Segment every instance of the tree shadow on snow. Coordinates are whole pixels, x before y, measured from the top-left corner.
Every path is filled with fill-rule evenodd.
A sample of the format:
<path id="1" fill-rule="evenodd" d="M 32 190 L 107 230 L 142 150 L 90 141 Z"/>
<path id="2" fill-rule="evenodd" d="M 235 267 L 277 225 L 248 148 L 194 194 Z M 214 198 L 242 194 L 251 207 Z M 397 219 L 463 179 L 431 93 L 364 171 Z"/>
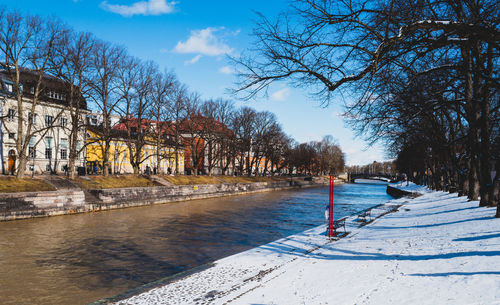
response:
<path id="1" fill-rule="evenodd" d="M 469 222 L 487 220 L 495 218 L 492 216 L 486 216 L 484 217 L 469 219 L 467 219 L 449 222 L 441 223 L 435 223 L 422 225 L 406 226 L 377 226 L 375 225 L 370 227 L 369 229 L 377 230 L 396 229 L 408 229 L 423 228 L 427 228 L 443 226 L 456 224 Z"/>
<path id="2" fill-rule="evenodd" d="M 481 271 L 477 272 L 456 272 L 436 273 L 430 273 L 426 274 L 422 273 L 410 274 L 406 274 L 409 276 L 433 277 L 445 277 L 454 275 L 461 276 L 485 275 L 500 275 L 500 271 Z"/>
<path id="3" fill-rule="evenodd" d="M 500 233 L 496 234 L 484 235 L 468 237 L 454 239 L 453 241 L 475 241 L 487 239 L 494 238 L 500 238 Z"/>
<path id="4" fill-rule="evenodd" d="M 316 253 L 311 257 L 319 259 L 336 260 L 386 260 L 393 261 L 391 260 L 406 261 L 420 261 L 440 259 L 449 259 L 463 257 L 484 256 L 489 257 L 500 256 L 500 251 L 478 251 L 458 252 L 438 254 L 422 255 L 411 255 L 391 254 L 364 252 L 342 249 L 332 249 L 332 251 L 340 252 L 342 254 Z"/>

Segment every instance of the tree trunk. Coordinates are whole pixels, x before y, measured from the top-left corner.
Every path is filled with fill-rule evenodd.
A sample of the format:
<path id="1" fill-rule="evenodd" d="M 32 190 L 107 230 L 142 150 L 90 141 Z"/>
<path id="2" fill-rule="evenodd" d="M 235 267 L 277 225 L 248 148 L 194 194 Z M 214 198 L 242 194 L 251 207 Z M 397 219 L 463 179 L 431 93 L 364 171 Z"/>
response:
<path id="1" fill-rule="evenodd" d="M 491 159 L 490 140 L 490 97 L 490 90 L 487 89 L 492 86 L 484 85 L 481 89 L 481 103 L 480 107 L 481 113 L 481 119 L 479 120 L 481 141 L 480 158 L 481 156 L 480 162 L 481 166 L 480 171 L 480 179 L 481 183 L 480 194 L 480 206 L 487 206 L 492 205 L 493 186 L 491 178 L 491 174 L 490 163 Z M 488 49 L 487 64 L 488 76 L 492 78 L 492 49 L 490 45 Z M 488 79 L 485 84 L 489 84 Z"/>
<path id="2" fill-rule="evenodd" d="M 22 151 L 19 153 L 18 160 L 17 172 L 16 177 L 19 178 L 24 178 L 24 174 L 26 169 L 28 159 L 27 158 L 25 154 Z"/>
<path id="3" fill-rule="evenodd" d="M 109 176 L 109 154 L 110 144 L 108 140 L 106 140 L 103 155 L 103 176 Z"/>
<path id="4" fill-rule="evenodd" d="M 78 158 L 77 144 L 78 138 L 78 126 L 73 125 L 72 128 L 71 138 L 70 145 L 69 160 L 68 171 L 68 175 L 70 179 L 74 179 L 76 175 L 75 168 L 76 163 L 76 159 Z M 74 116 L 72 119 L 72 124 L 76 124 L 74 122 Z"/>

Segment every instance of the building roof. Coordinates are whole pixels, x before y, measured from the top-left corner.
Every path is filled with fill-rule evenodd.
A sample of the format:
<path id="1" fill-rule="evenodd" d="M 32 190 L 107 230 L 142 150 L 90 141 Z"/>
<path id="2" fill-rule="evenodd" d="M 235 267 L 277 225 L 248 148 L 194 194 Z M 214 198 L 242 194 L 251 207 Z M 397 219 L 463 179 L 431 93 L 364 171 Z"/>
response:
<path id="1" fill-rule="evenodd" d="M 115 125 L 111 130 L 111 135 L 112 139 L 117 140 L 124 141 L 128 141 L 132 138 L 133 139 L 137 134 L 137 132 L 132 132 L 130 135 L 130 139 L 127 129 L 114 128 L 120 124 Z M 87 130 L 99 135 L 103 135 L 103 127 L 101 126 L 97 126 L 89 125 L 88 127 L 87 125 Z M 164 136 L 163 139 L 164 143 L 168 146 L 175 146 L 175 140 L 174 140 L 167 136 Z M 152 142 L 147 140 L 146 140 L 146 142 Z"/>
<path id="2" fill-rule="evenodd" d="M 69 107 L 69 98 L 61 98 L 59 99 L 49 96 L 49 92 L 56 92 L 66 97 L 70 95 L 69 83 L 61 79 L 45 73 L 42 80 L 42 93 L 39 97 L 40 101 L 56 104 Z M 24 68 L 20 68 L 20 82 L 22 86 L 23 96 L 31 100 L 34 96 L 31 92 L 31 88 L 35 87 L 39 76 L 37 72 Z M 15 71 L 6 68 L 6 66 L 0 63 L 0 93 L 8 96 L 12 96 L 16 93 L 10 92 L 6 89 L 6 82 L 13 82 Z M 79 109 L 87 110 L 87 104 L 85 99 L 80 95 Z"/>
<path id="3" fill-rule="evenodd" d="M 233 131 L 228 128 L 228 127 L 217 119 L 212 118 L 203 116 L 199 111 L 197 115 L 192 115 L 187 119 L 182 120 L 179 125 L 179 130 L 182 132 L 209 132 L 228 135 L 229 137 L 234 135 Z"/>

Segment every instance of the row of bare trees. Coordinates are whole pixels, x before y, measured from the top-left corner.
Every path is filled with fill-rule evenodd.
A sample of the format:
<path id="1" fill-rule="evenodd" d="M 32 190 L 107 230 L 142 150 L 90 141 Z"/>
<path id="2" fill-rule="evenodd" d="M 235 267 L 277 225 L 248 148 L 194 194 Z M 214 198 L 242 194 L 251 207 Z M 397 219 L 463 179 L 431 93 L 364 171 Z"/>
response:
<path id="1" fill-rule="evenodd" d="M 189 144 L 191 148 L 191 167 L 203 160 L 207 168 L 207 172 L 210 176 L 215 168 L 219 168 L 221 174 L 226 174 L 231 169 L 238 175 L 270 175 L 296 172 L 305 174 L 336 173 L 342 171 L 344 166 L 344 155 L 332 136 L 326 136 L 322 141 L 299 144 L 284 133 L 274 114 L 268 111 L 259 112 L 246 106 L 236 109 L 231 101 L 221 99 L 205 101 L 199 104 L 190 102 L 189 120 L 182 127 L 183 132 L 188 132 Z M 206 155 L 201 156 L 205 151 Z"/>
<path id="2" fill-rule="evenodd" d="M 74 177 L 76 160 L 85 147 L 78 137 L 86 127 L 86 109 L 100 113 L 100 133 L 94 141 L 102 146 L 104 174 L 109 172 L 111 144 L 113 133 L 112 116 L 119 116 L 125 119 L 137 118 L 141 122 L 144 118 L 149 126 L 152 121 L 161 122 L 160 125 L 171 120 L 179 121 L 184 110 L 187 91 L 171 71 L 161 71 L 155 63 L 142 61 L 129 55 L 125 48 L 100 40 L 90 33 L 74 31 L 57 19 L 46 19 L 36 16 L 26 15 L 3 8 L 0 11 L 0 60 L 2 68 L 13 83 L 16 106 L 17 129 L 15 133 L 17 160 L 16 177 L 23 177 L 26 169 L 30 140 L 35 136 L 41 140 L 54 126 L 35 126 L 31 118 L 27 113 L 35 114 L 42 98 L 49 96 L 49 80 L 59 79 L 64 81 L 63 89 L 67 107 L 61 109 L 55 117 L 54 122 L 65 110 L 70 112 L 70 124 L 63 126 L 69 136 L 69 176 Z M 141 153 L 146 141 L 146 133 L 136 132 L 131 124 L 126 124 L 128 137 L 127 148 L 134 171 L 150 156 Z M 155 130 L 158 141 L 157 153 L 162 151 L 161 145 L 165 143 L 161 132 L 165 127 L 151 128 L 147 126 L 146 130 Z M 22 97 L 27 90 L 31 90 L 32 98 L 26 99 Z M 175 134 L 177 141 L 180 135 Z M 178 156 L 175 164 L 179 163 Z"/>
<path id="3" fill-rule="evenodd" d="M 231 101 L 221 99 L 202 101 L 197 94 L 189 91 L 186 86 L 180 83 L 171 71 L 162 71 L 154 62 L 141 60 L 130 55 L 125 48 L 101 40 L 86 32 L 77 32 L 55 19 L 46 19 L 0 8 L 0 54 L 2 66 L 14 83 L 17 106 L 17 122 L 16 145 L 18 159 L 17 178 L 24 175 L 28 158 L 28 147 L 33 136 L 39 136 L 40 141 L 51 128 L 51 125 L 36 129 L 25 113 L 35 113 L 42 97 L 48 96 L 47 78 L 62 79 L 65 83 L 65 97 L 68 107 L 61 110 L 58 116 L 67 110 L 70 114 L 70 124 L 63 127 L 69 136 L 69 154 L 68 169 L 70 178 L 75 176 L 75 166 L 79 156 L 89 142 L 80 144 L 79 134 L 87 127 L 86 108 L 100 114 L 98 130 L 93 137 L 93 144 L 101 146 L 103 174 L 107 176 L 111 172 L 112 142 L 116 137 L 115 117 L 119 117 L 121 137 L 126 137 L 126 148 L 134 173 L 138 173 L 141 166 L 147 159 L 154 156 L 159 170 L 161 160 L 174 157 L 174 173 L 179 174 L 180 162 L 178 154 L 186 145 L 190 152 L 186 167 L 192 169 L 196 175 L 199 170 L 206 170 L 210 175 L 217 167 L 223 175 L 232 169 L 241 174 L 258 174 L 258 167 L 264 168 L 262 174 L 281 172 L 286 165 L 317 172 L 339 170 L 343 162 L 326 160 L 327 156 L 341 156 L 340 151 L 331 138 L 315 144 L 306 144 L 314 147 L 314 169 L 293 159 L 301 153 L 292 154 L 296 146 L 291 138 L 284 133 L 274 114 L 267 111 L 258 112 L 248 106 L 236 109 Z M 23 99 L 23 72 L 28 71 L 34 80 L 29 85 L 33 90 L 33 99 Z M 144 148 L 154 142 L 155 153 L 146 153 Z M 174 154 L 165 149 L 174 146 Z"/>
<path id="4" fill-rule="evenodd" d="M 239 59 L 241 75 L 240 93 L 247 93 L 250 99 L 273 82 L 285 79 L 300 87 L 304 87 L 326 104 L 346 96 L 347 115 L 360 134 L 372 142 L 384 141 L 399 158 L 398 167 L 413 175 L 430 179 L 432 187 L 442 189 L 451 185 L 474 201 L 480 199 L 480 205 L 499 205 L 496 216 L 500 218 L 499 185 L 498 125 L 500 116 L 498 88 L 499 80 L 499 5 L 495 0 L 418 0 L 412 1 L 390 0 L 379 1 L 357 0 L 301 0 L 295 2 L 290 10 L 275 21 L 262 17 L 255 31 L 258 42 L 253 56 Z"/>
<path id="5" fill-rule="evenodd" d="M 295 146 L 288 150 L 286 154 L 287 167 L 292 170 L 295 169 L 297 173 L 303 174 L 320 175 L 334 175 L 343 172 L 345 164 L 345 157 L 342 151 L 331 135 L 327 135 L 320 141 L 314 141 L 306 143 L 302 143 Z"/>
<path id="6" fill-rule="evenodd" d="M 351 174 L 379 175 L 395 177 L 398 173 L 397 167 L 394 161 L 386 161 L 380 162 L 374 161 L 368 164 L 362 165 L 354 165 L 346 167 L 346 171 Z M 401 168 L 399 174 L 407 173 Z"/>

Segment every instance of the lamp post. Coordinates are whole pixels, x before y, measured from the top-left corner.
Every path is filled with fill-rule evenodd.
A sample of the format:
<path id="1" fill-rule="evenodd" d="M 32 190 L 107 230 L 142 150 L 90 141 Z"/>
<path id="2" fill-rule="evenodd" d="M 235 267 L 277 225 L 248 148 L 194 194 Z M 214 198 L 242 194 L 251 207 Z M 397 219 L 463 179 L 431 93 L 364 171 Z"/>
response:
<path id="1" fill-rule="evenodd" d="M 330 184 L 329 193 L 329 213 L 328 222 L 329 220 L 328 229 L 328 237 L 331 238 L 333 237 L 333 208 L 334 194 L 333 196 L 334 190 L 334 176 L 330 176 L 330 181 L 329 186 Z"/>

